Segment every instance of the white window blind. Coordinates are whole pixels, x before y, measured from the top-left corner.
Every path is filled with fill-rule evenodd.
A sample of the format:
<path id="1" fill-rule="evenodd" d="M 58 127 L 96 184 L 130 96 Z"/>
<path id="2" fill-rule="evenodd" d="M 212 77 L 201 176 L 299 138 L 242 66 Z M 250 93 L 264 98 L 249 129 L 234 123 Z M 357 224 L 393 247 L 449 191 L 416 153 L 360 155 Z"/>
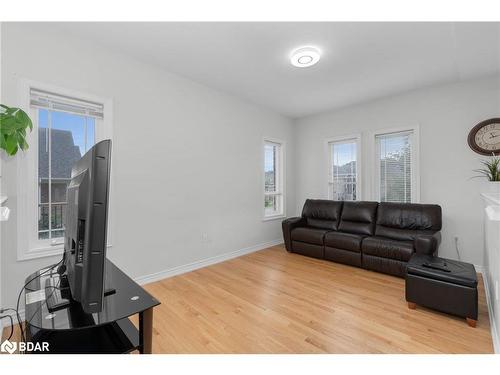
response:
<path id="1" fill-rule="evenodd" d="M 51 241 L 51 245 L 59 245 L 64 235 L 67 201 L 66 190 L 71 178 L 71 170 L 74 164 L 95 144 L 97 128 L 104 118 L 104 105 L 102 104 L 33 88 L 30 88 L 30 105 L 36 110 L 38 135 L 38 240 Z"/>
<path id="2" fill-rule="evenodd" d="M 329 142 L 329 184 L 328 189 L 329 199 L 344 201 L 351 201 L 359 198 L 357 193 L 358 189 L 357 173 L 358 165 L 357 166 L 358 143 L 358 139 L 347 139 L 345 140 Z"/>
<path id="3" fill-rule="evenodd" d="M 397 202 L 408 203 L 413 201 L 412 197 L 414 193 L 413 168 L 412 142 L 413 136 L 413 131 L 402 132 L 376 135 L 377 160 L 379 165 L 378 172 L 378 179 L 379 197 L 381 202 Z"/>
<path id="4" fill-rule="evenodd" d="M 30 106 L 38 108 L 52 110 L 87 116 L 102 120 L 104 116 L 104 105 L 102 104 L 80 99 L 70 97 L 32 88 L 30 90 Z"/>

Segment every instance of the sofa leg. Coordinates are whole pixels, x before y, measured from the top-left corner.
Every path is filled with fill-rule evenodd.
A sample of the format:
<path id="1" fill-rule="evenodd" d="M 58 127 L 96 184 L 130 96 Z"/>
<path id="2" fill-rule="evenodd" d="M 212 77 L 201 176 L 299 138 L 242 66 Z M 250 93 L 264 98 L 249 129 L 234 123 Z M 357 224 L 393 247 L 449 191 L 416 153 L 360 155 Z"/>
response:
<path id="1" fill-rule="evenodd" d="M 467 324 L 471 327 L 475 328 L 477 323 L 477 320 L 469 318 L 466 318 Z"/>
<path id="2" fill-rule="evenodd" d="M 408 302 L 408 308 L 411 309 L 416 309 L 416 303 L 410 302 Z"/>

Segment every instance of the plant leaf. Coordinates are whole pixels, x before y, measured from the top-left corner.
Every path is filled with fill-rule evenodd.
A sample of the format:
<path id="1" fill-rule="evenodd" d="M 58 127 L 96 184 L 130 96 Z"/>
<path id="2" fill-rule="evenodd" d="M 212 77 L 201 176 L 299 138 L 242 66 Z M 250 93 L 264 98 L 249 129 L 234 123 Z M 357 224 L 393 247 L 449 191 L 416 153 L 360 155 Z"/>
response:
<path id="1" fill-rule="evenodd" d="M 6 151 L 8 155 L 15 155 L 19 148 L 24 151 L 28 149 L 29 145 L 26 141 L 26 129 L 29 128 L 31 132 L 33 128 L 33 124 L 26 112 L 21 109 L 0 104 L 0 147 Z"/>
<path id="2" fill-rule="evenodd" d="M 5 149 L 8 155 L 9 154 L 11 156 L 15 155 L 17 152 L 18 148 L 18 144 L 17 139 L 13 136 L 7 136 L 5 140 L 6 144 L 6 148 Z"/>
<path id="3" fill-rule="evenodd" d="M 0 149 L 2 149 L 6 150 L 6 144 L 4 135 L 1 135 L 0 133 Z"/>
<path id="4" fill-rule="evenodd" d="M 17 128 L 17 124 L 14 118 L 13 117 L 9 117 L 5 119 L 2 119 L 2 121 L 0 129 L 1 133 L 8 134 L 12 134 L 16 132 Z"/>
<path id="5" fill-rule="evenodd" d="M 29 147 L 29 146 L 24 137 L 18 137 L 18 144 L 20 149 L 24 151 L 26 151 Z"/>
<path id="6" fill-rule="evenodd" d="M 20 124 L 21 124 L 24 129 L 28 127 L 31 129 L 32 129 L 32 123 L 29 117 L 23 110 L 19 109 L 16 110 L 15 115 L 16 121 Z"/>

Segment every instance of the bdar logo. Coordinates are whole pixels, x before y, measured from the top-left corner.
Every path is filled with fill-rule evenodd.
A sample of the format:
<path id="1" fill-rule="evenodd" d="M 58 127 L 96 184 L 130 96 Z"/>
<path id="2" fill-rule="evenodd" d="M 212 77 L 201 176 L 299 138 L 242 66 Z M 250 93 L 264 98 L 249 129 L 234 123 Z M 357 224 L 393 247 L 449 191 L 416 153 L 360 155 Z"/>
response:
<path id="1" fill-rule="evenodd" d="M 17 347 L 17 343 L 15 342 L 10 342 L 9 340 L 5 340 L 0 346 L 0 351 L 3 352 L 7 352 L 10 354 L 14 353 L 16 351 Z"/>

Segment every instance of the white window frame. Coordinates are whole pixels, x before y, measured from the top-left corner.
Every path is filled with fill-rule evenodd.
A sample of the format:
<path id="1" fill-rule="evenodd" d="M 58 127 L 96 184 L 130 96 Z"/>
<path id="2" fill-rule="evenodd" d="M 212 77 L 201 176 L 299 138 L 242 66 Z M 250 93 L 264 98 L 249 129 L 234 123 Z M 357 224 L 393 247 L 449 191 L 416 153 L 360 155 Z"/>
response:
<path id="1" fill-rule="evenodd" d="M 326 138 L 324 141 L 325 156 L 326 162 L 326 181 L 325 185 L 326 189 L 324 195 L 326 199 L 332 199 L 330 192 L 329 186 L 332 182 L 330 180 L 330 169 L 332 161 L 331 158 L 330 145 L 334 143 L 340 144 L 355 141 L 356 143 L 356 201 L 363 200 L 362 177 L 362 138 L 361 134 L 351 134 L 342 136 Z"/>
<path id="2" fill-rule="evenodd" d="M 376 140 L 376 136 L 411 132 L 411 151 L 412 155 L 411 166 L 411 203 L 420 203 L 420 129 L 419 124 L 402 127 L 396 127 L 377 130 L 371 134 L 371 150 L 370 154 L 373 155 L 372 192 L 372 199 L 376 201 L 380 201 L 380 167 L 378 158 L 379 152 Z"/>
<path id="3" fill-rule="evenodd" d="M 286 193 L 285 189 L 286 173 L 286 142 L 280 139 L 265 137 L 262 142 L 261 149 L 262 160 L 261 167 L 261 172 L 262 178 L 261 185 L 262 197 L 261 201 L 262 207 L 262 221 L 268 221 L 282 219 L 286 217 Z M 265 147 L 266 143 L 278 144 L 280 150 L 278 159 L 278 189 L 276 193 L 265 193 Z M 265 208 L 265 197 L 271 195 L 277 195 L 281 196 L 282 204 L 282 212 L 275 215 L 266 215 Z"/>
<path id="4" fill-rule="evenodd" d="M 17 172 L 18 217 L 17 222 L 17 261 L 60 255 L 63 251 L 63 239 L 38 239 L 38 118 L 38 109 L 30 107 L 30 92 L 32 88 L 55 93 L 60 95 L 67 96 L 104 104 L 104 119 L 96 122 L 95 137 L 96 143 L 104 139 L 112 139 L 113 109 L 112 99 L 103 98 L 69 89 L 21 78 L 18 85 L 18 95 L 19 107 L 29 110 L 30 117 L 33 121 L 33 131 L 27 135 L 27 141 L 30 146 L 29 151 L 17 153 Z M 111 186 L 109 195 L 107 248 L 112 247 L 113 229 L 113 212 L 112 205 L 113 179 L 113 172 L 111 172 L 110 180 Z"/>

